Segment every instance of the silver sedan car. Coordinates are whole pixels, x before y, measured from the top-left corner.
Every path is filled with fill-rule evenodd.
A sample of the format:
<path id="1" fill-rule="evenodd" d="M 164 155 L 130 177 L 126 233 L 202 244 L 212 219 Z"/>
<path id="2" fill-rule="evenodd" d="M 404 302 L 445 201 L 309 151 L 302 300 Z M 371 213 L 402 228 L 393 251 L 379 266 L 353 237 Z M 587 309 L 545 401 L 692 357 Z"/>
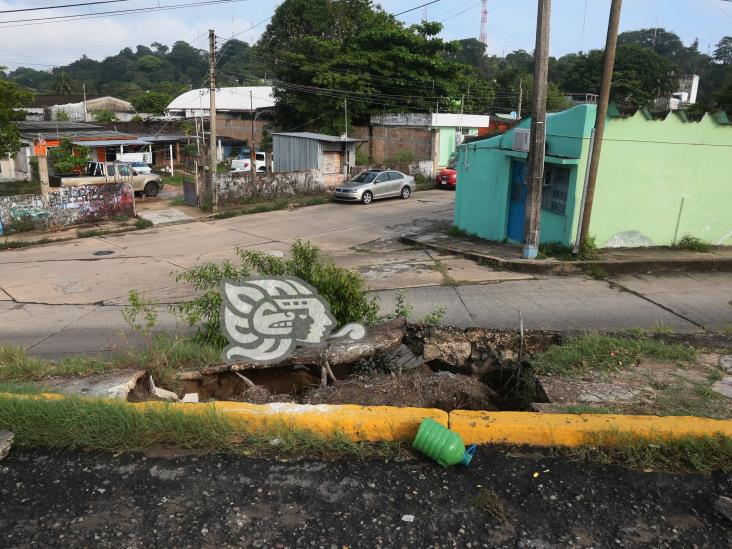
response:
<path id="1" fill-rule="evenodd" d="M 334 199 L 343 201 L 358 202 L 369 204 L 376 199 L 392 197 L 400 197 L 406 200 L 416 188 L 414 177 L 392 170 L 369 170 L 361 173 L 349 181 L 344 183 L 335 189 Z"/>

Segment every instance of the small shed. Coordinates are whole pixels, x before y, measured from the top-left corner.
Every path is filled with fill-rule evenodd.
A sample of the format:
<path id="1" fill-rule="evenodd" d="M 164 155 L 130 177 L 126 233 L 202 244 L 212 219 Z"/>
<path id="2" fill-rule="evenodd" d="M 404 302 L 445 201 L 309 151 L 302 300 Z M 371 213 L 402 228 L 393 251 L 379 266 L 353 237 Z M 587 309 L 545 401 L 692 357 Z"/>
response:
<path id="1" fill-rule="evenodd" d="M 335 186 L 343 182 L 348 175 L 351 167 L 355 165 L 356 144 L 362 140 L 307 132 L 281 132 L 272 134 L 273 144 L 273 171 L 278 172 L 298 171 L 312 169 L 318 170 L 324 175 L 326 186 Z"/>

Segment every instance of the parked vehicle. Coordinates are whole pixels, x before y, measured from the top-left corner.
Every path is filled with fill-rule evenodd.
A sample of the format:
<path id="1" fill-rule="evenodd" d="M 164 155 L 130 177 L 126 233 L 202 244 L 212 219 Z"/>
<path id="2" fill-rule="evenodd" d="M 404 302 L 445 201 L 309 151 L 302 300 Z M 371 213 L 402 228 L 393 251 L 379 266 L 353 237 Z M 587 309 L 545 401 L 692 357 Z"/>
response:
<path id="1" fill-rule="evenodd" d="M 232 159 L 231 164 L 232 171 L 251 171 L 251 156 L 249 151 L 244 151 L 236 157 L 238 158 Z M 266 154 L 262 151 L 255 151 L 256 161 L 256 172 L 266 172 L 267 169 L 266 164 Z"/>
<path id="2" fill-rule="evenodd" d="M 51 186 L 61 187 L 121 182 L 131 184 L 135 192 L 142 192 L 149 197 L 153 197 L 157 195 L 164 185 L 159 175 L 155 174 L 135 174 L 130 163 L 126 162 L 101 162 L 89 161 L 85 166 L 84 170 L 81 174 L 72 176 L 62 176 L 54 175 L 49 178 Z"/>
<path id="3" fill-rule="evenodd" d="M 349 181 L 335 189 L 334 200 L 356 202 L 360 201 L 364 204 L 369 204 L 376 199 L 392 197 L 400 197 L 406 200 L 416 189 L 414 177 L 392 170 L 369 170 L 361 173 Z"/>
<path id="4" fill-rule="evenodd" d="M 435 181 L 437 187 L 444 188 L 449 188 L 456 189 L 457 179 L 456 160 L 453 156 L 450 160 L 447 167 L 439 171 Z"/>
<path id="5" fill-rule="evenodd" d="M 144 162 L 138 161 L 130 162 L 131 168 L 135 175 L 147 175 L 152 173 L 152 169 L 149 165 Z"/>

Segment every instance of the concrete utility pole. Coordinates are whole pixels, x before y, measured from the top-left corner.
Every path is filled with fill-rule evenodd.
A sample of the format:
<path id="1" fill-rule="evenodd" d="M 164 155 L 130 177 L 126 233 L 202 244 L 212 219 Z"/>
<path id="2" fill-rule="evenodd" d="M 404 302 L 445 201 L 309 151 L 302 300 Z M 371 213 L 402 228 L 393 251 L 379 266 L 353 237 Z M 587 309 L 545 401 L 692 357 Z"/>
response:
<path id="1" fill-rule="evenodd" d="M 218 160 L 217 149 L 216 112 L 216 43 L 215 30 L 209 29 L 209 49 L 210 77 L 210 121 L 209 144 L 209 191 L 212 202 L 212 207 L 215 211 L 218 206 L 218 194 L 216 191 L 216 180 L 217 164 Z"/>
<path id="2" fill-rule="evenodd" d="M 617 40 L 622 4 L 622 0 L 612 0 L 607 33 L 602 80 L 596 115 L 594 138 L 590 159 L 590 163 L 584 202 L 581 213 L 581 224 L 578 250 L 584 244 L 589 236 L 589 231 L 597 176 L 602 147 L 615 59 Z"/>
<path id="3" fill-rule="evenodd" d="M 525 211 L 524 239 L 522 257 L 526 259 L 535 259 L 538 253 L 542 187 L 543 183 L 546 131 L 545 127 L 548 71 L 548 51 L 550 27 L 551 0 L 538 0 L 536 40 L 534 59 L 533 92 L 531 117 L 530 148 L 528 156 L 528 173 L 526 177 L 526 182 L 528 189 Z"/>
<path id="4" fill-rule="evenodd" d="M 253 95 L 250 89 L 250 104 L 251 126 L 251 133 L 250 156 L 252 183 L 254 184 L 256 177 L 256 153 L 254 144 L 255 138 L 255 113 L 253 107 Z"/>

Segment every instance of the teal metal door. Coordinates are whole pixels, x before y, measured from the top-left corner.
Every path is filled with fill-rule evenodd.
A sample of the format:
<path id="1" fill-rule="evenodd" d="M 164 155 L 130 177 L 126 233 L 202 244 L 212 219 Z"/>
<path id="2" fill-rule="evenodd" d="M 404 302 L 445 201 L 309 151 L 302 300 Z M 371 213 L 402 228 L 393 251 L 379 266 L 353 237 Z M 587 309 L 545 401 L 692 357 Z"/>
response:
<path id="1" fill-rule="evenodd" d="M 507 229 L 507 234 L 508 238 L 515 241 L 522 242 L 524 236 L 525 206 L 527 194 L 527 186 L 525 180 L 526 163 L 513 160 L 511 170 L 511 177 L 510 198 Z"/>

